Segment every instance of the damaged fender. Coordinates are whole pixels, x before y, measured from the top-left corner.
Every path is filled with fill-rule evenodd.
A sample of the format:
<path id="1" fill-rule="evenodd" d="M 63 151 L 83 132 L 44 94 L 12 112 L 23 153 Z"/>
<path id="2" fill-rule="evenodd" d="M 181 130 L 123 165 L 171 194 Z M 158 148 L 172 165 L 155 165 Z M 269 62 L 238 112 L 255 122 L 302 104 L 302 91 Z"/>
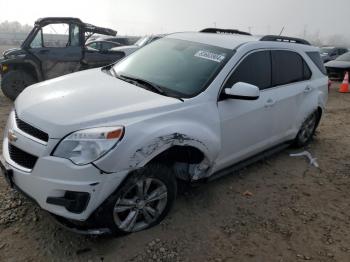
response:
<path id="1" fill-rule="evenodd" d="M 146 165 L 156 157 L 170 148 L 176 146 L 192 147 L 197 149 L 202 153 L 204 157 L 200 164 L 190 164 L 190 175 L 192 180 L 196 180 L 210 176 L 212 168 L 221 149 L 220 133 L 220 126 L 213 124 L 205 127 L 198 123 L 190 123 L 186 121 L 182 125 L 180 121 L 173 125 L 166 124 L 161 127 L 159 126 L 160 120 L 155 120 L 158 124 L 152 124 L 153 120 L 140 135 L 140 130 L 142 127 L 130 129 L 126 126 L 125 136 L 115 149 L 100 160 L 95 162 L 96 166 L 101 167 L 105 167 L 103 171 L 110 172 L 117 172 L 126 170 L 131 171 L 144 167 Z M 110 162 L 110 157 L 116 160 Z"/>
<path id="2" fill-rule="evenodd" d="M 204 157 L 201 163 L 195 165 L 191 170 L 191 176 L 192 180 L 197 180 L 206 176 L 208 170 L 212 165 L 211 160 L 207 156 L 209 150 L 205 143 L 201 141 L 183 134 L 177 133 L 172 134 L 163 136 L 156 138 L 148 144 L 138 149 L 134 154 L 130 160 L 130 168 L 133 169 L 144 166 L 158 155 L 165 151 L 173 146 L 191 146 L 198 149 L 203 153 Z"/>

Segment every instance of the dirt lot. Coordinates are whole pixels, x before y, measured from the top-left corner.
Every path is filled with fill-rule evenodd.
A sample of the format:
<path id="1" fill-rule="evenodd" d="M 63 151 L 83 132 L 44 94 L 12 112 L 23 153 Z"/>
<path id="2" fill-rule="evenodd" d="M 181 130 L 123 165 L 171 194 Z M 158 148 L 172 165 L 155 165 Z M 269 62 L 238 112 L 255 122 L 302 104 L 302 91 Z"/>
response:
<path id="1" fill-rule="evenodd" d="M 265 161 L 254 164 L 237 174 L 189 190 L 178 197 L 175 206 L 167 219 L 160 225 L 149 230 L 119 238 L 88 237 L 74 234 L 60 228 L 42 211 L 6 186 L 4 179 L 0 179 L 0 261 L 270 261 L 350 261 L 350 202 L 349 198 L 350 178 L 349 174 L 350 140 L 350 96 L 338 93 L 332 89 L 327 111 L 314 141 L 308 149 L 318 160 L 320 168 L 309 166 L 305 158 L 290 158 L 288 153 L 301 151 L 288 149 Z M 4 125 L 11 103 L 1 95 L 0 100 L 0 132 Z M 251 194 L 244 194 L 248 190 Z"/>

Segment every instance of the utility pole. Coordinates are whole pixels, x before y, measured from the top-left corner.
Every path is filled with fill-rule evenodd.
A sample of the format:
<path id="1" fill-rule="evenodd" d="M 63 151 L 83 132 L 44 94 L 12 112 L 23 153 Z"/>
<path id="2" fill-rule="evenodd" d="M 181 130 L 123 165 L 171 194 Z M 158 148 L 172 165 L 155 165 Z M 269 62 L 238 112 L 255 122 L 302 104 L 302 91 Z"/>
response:
<path id="1" fill-rule="evenodd" d="M 303 35 L 304 39 L 306 38 L 307 34 L 307 25 L 304 25 Z"/>
<path id="2" fill-rule="evenodd" d="M 281 31 L 280 32 L 279 36 L 281 36 L 285 28 L 285 26 L 283 26 Z"/>

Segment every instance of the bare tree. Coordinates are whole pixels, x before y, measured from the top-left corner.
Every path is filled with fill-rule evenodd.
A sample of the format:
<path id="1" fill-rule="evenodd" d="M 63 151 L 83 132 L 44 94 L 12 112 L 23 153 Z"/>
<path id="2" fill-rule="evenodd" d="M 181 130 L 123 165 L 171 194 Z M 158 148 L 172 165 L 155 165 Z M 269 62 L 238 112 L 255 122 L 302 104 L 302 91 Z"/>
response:
<path id="1" fill-rule="evenodd" d="M 28 33 L 32 28 L 33 27 L 27 24 L 23 25 L 21 24 L 17 21 L 9 22 L 10 21 L 5 21 L 1 23 L 0 24 L 0 33 Z"/>

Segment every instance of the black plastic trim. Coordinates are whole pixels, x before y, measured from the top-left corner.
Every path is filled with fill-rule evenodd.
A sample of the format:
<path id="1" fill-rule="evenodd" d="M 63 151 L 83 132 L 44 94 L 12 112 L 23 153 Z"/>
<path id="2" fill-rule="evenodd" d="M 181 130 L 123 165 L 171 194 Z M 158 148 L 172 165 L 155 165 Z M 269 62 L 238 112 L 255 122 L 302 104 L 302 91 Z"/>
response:
<path id="1" fill-rule="evenodd" d="M 282 36 L 272 35 L 266 35 L 259 40 L 262 41 L 270 41 L 279 42 L 294 43 L 298 44 L 311 45 L 309 42 L 303 39 L 291 37 Z"/>
<path id="2" fill-rule="evenodd" d="M 244 160 L 233 165 L 218 171 L 208 178 L 207 177 L 207 181 L 212 181 L 227 175 L 231 174 L 240 170 L 252 164 L 267 158 L 285 149 L 291 145 L 292 141 L 289 141 L 282 143 L 266 150 Z"/>
<path id="3" fill-rule="evenodd" d="M 62 197 L 48 197 L 46 201 L 49 204 L 51 204 L 65 207 L 69 212 L 76 213 L 82 213 L 86 208 L 90 199 L 90 194 L 86 192 L 85 192 L 66 191 L 64 196 Z"/>
<path id="4" fill-rule="evenodd" d="M 259 96 L 254 97 L 248 96 L 231 95 L 230 95 L 223 93 L 221 98 L 221 100 L 228 99 L 232 99 L 245 100 L 249 100 L 251 101 L 259 99 Z"/>
<path id="5" fill-rule="evenodd" d="M 228 29 L 212 28 L 206 28 L 200 31 L 202 33 L 207 33 L 224 34 L 235 34 L 251 36 L 251 34 L 247 32 L 241 31 L 234 29 Z"/>

